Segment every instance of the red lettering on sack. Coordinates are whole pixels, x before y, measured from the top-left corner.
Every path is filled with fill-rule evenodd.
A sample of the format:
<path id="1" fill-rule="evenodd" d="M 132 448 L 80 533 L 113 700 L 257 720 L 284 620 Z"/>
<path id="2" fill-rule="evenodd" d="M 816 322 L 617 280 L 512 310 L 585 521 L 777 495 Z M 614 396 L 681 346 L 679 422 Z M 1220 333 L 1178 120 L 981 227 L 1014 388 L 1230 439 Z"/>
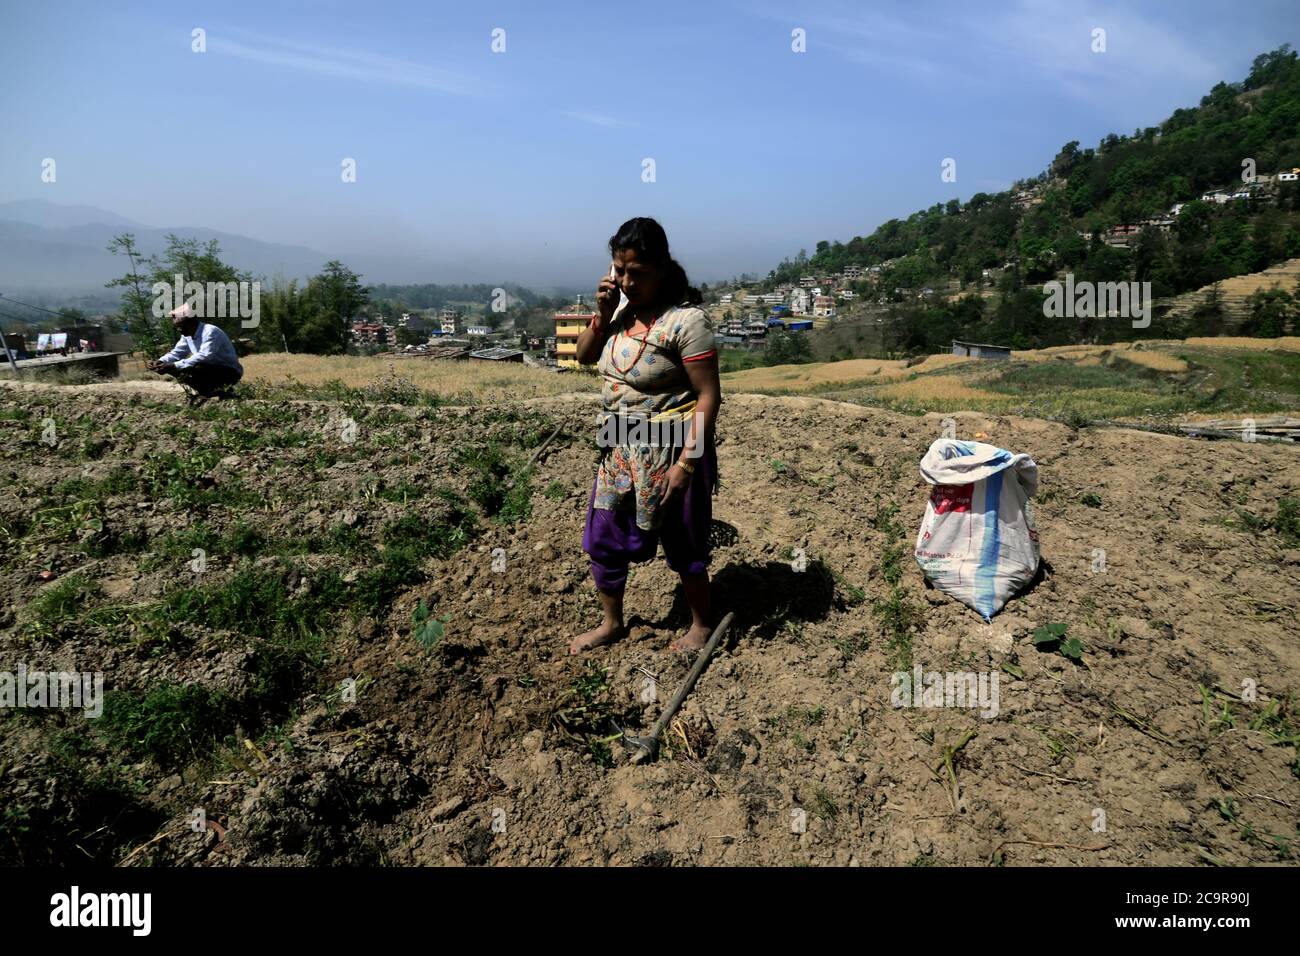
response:
<path id="1" fill-rule="evenodd" d="M 970 513 L 973 494 L 973 483 L 960 485 L 946 485 L 940 484 L 933 487 L 930 498 L 936 514 L 959 513 Z"/>

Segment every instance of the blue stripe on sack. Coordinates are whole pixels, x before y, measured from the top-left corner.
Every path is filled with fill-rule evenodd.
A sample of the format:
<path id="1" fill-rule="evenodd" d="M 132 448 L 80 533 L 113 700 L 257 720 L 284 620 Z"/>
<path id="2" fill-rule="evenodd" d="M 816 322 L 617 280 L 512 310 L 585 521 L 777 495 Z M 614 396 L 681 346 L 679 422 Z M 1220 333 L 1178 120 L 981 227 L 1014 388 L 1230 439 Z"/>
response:
<path id="1" fill-rule="evenodd" d="M 953 445 L 958 453 L 958 457 L 970 456 L 974 454 L 974 450 L 970 443 L 953 439 Z"/>
<path id="2" fill-rule="evenodd" d="M 986 479 L 984 493 L 984 533 L 976 576 L 976 610 L 989 622 L 995 611 L 996 594 L 994 586 L 1000 548 L 999 506 L 1003 472 L 998 471 Z"/>

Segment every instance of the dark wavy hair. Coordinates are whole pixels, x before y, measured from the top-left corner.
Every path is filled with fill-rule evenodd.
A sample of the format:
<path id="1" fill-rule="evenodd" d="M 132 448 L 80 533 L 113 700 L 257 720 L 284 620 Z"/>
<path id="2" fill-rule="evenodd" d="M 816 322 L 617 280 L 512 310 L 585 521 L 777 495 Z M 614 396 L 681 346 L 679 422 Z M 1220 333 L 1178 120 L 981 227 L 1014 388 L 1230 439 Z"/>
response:
<path id="1" fill-rule="evenodd" d="M 685 270 L 670 254 L 667 236 L 661 225 L 654 218 L 636 217 L 625 222 L 609 240 L 609 249 L 611 256 L 622 250 L 631 249 L 636 252 L 638 260 L 657 267 L 663 272 L 663 286 L 658 297 L 664 305 L 698 305 L 703 302 L 702 293 L 690 284 Z"/>

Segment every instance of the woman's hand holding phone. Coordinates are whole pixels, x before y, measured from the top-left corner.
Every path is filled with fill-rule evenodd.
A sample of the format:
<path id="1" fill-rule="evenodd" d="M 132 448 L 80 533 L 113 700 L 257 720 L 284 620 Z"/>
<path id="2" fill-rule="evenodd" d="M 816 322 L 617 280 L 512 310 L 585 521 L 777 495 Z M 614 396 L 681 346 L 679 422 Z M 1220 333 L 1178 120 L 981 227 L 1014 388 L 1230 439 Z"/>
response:
<path id="1" fill-rule="evenodd" d="M 597 299 L 601 322 L 608 322 L 612 317 L 620 302 L 621 291 L 616 279 L 614 268 L 612 264 L 609 273 L 600 280 L 597 291 Z"/>

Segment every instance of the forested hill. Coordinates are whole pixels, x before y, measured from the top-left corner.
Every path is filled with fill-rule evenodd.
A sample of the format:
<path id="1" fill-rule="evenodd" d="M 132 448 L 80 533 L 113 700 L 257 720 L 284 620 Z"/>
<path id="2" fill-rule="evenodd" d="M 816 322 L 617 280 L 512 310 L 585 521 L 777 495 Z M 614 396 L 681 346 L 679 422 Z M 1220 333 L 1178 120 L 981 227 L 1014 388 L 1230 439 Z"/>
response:
<path id="1" fill-rule="evenodd" d="M 977 290 L 993 273 L 1003 298 L 1066 273 L 1098 281 L 1151 281 L 1155 297 L 1171 296 L 1300 255 L 1300 184 L 1276 176 L 1300 165 L 1300 60 L 1288 45 L 1256 57 L 1248 76 L 1239 83 L 1219 82 L 1196 107 L 1180 109 L 1158 126 L 1107 137 L 1093 149 L 1067 142 L 1046 171 L 1000 194 L 977 193 L 964 203 L 956 199 L 883 224 L 867 237 L 819 242 L 813 255 L 784 260 L 766 279 L 767 288 L 794 281 L 802 275 L 840 273 L 847 265 L 882 266 L 878 282 L 861 291 L 896 302 L 906 301 L 908 289 Z M 993 317 L 983 305 L 970 319 L 985 323 Z M 1203 195 L 1222 190 L 1224 201 L 1202 201 Z"/>

